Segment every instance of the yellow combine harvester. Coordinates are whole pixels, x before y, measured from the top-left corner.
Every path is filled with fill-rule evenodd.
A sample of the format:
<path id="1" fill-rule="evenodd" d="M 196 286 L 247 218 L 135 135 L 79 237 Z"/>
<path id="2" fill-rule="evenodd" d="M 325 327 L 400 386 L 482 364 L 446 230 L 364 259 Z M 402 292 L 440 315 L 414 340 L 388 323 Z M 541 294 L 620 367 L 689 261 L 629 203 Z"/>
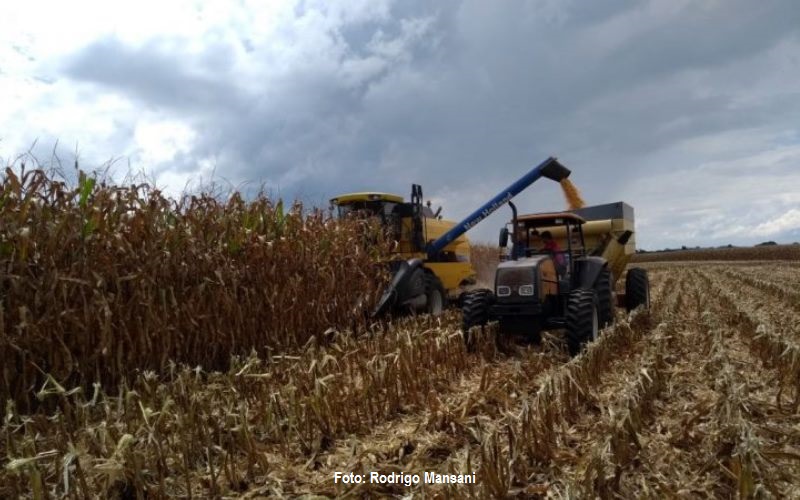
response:
<path id="1" fill-rule="evenodd" d="M 391 270 L 396 278 L 402 269 L 414 266 L 420 270 L 395 290 L 394 305 L 387 302 L 385 306 L 440 315 L 448 300 L 456 300 L 468 285 L 474 284 L 476 273 L 470 262 L 470 245 L 466 236 L 462 234 L 446 245 L 436 257 L 431 258 L 425 250 L 428 244 L 442 237 L 455 226 L 457 222 L 441 219 L 441 207 L 436 213 L 428 206 L 422 204 L 422 191 L 420 185 L 413 185 L 411 201 L 406 203 L 402 196 L 379 192 L 364 192 L 344 194 L 330 200 L 333 207 L 337 209 L 339 217 L 345 217 L 352 213 L 359 213 L 379 217 L 383 226 L 390 231 L 390 235 L 397 243 Z"/>

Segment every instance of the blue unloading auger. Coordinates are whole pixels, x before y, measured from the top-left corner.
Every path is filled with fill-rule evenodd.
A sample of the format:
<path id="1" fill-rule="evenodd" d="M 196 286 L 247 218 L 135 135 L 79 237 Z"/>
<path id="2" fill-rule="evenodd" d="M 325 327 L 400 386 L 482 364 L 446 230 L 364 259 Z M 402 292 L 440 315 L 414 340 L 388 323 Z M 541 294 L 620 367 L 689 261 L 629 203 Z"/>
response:
<path id="1" fill-rule="evenodd" d="M 439 238 L 429 243 L 425 248 L 429 261 L 437 261 L 440 253 L 446 246 L 490 215 L 536 181 L 543 177 L 559 182 L 568 177 L 572 172 L 564 166 L 554 157 L 550 157 L 535 167 L 483 205 Z M 372 316 L 378 316 L 387 311 L 398 295 L 397 291 L 409 277 L 416 268 L 424 263 L 418 259 L 412 259 L 411 261 L 405 262 L 397 269 L 390 285 L 384 293 Z"/>
<path id="2" fill-rule="evenodd" d="M 430 259 L 434 259 L 445 247 L 467 231 L 479 223 L 522 191 L 538 180 L 543 177 L 559 182 L 569 176 L 571 171 L 559 163 L 555 157 L 551 157 L 541 163 L 475 211 L 439 238 L 427 245 L 426 251 Z"/>

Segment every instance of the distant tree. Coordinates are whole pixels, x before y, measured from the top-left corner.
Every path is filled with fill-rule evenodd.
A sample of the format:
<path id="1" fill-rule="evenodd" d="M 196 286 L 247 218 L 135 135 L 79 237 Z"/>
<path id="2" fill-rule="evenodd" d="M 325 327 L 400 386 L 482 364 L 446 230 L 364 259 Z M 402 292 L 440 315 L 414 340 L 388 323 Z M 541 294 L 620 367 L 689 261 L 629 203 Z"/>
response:
<path id="1" fill-rule="evenodd" d="M 774 241 L 768 241 L 757 244 L 756 246 L 773 246 L 778 244 Z"/>
<path id="2" fill-rule="evenodd" d="M 683 245 L 682 247 L 681 245 L 681 250 L 686 250 L 688 249 L 687 246 Z"/>

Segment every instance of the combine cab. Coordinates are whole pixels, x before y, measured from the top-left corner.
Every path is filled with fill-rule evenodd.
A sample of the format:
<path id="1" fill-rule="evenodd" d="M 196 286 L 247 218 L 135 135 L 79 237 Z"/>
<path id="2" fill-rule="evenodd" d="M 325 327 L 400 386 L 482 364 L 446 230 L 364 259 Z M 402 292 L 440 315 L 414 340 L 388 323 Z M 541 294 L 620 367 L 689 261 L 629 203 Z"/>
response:
<path id="1" fill-rule="evenodd" d="M 570 353 L 575 355 L 590 341 L 596 339 L 601 329 L 614 322 L 614 305 L 623 305 L 630 311 L 640 306 L 649 307 L 649 285 L 646 270 L 635 268 L 627 271 L 624 293 L 615 293 L 616 280 L 624 273 L 630 257 L 635 252 L 633 220 L 633 209 L 627 204 L 620 202 L 566 212 L 531 214 L 517 217 L 515 206 L 511 228 L 506 227 L 501 230 L 500 245 L 507 248 L 509 238 L 514 238 L 508 259 L 498 265 L 494 290 L 477 290 L 468 293 L 464 299 L 463 312 L 465 340 L 470 347 L 469 331 L 472 326 L 485 324 L 489 321 L 498 321 L 501 335 L 524 335 L 535 341 L 539 340 L 540 332 L 545 329 L 565 329 Z"/>

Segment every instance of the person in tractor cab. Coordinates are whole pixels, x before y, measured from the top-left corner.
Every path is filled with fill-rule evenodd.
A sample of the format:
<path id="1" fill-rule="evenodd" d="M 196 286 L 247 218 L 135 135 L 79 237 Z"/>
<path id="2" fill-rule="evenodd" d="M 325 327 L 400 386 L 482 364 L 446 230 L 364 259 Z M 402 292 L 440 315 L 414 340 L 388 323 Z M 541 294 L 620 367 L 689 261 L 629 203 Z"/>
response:
<path id="1" fill-rule="evenodd" d="M 578 249 L 582 248 L 582 241 L 578 226 L 572 226 L 569 231 L 571 247 L 574 249 Z"/>
<path id="2" fill-rule="evenodd" d="M 543 242 L 543 250 L 552 254 L 557 268 L 560 270 L 564 270 L 566 265 L 564 254 L 557 242 L 554 240 L 550 231 L 543 231 L 541 234 L 541 238 Z"/>
<path id="3" fill-rule="evenodd" d="M 513 234 L 514 242 L 511 249 L 511 253 L 510 257 L 514 259 L 519 258 L 525 257 L 525 254 L 527 246 L 527 242 L 526 237 L 527 233 L 525 229 L 521 227 L 518 227 Z"/>
<path id="4" fill-rule="evenodd" d="M 541 237 L 540 233 L 535 228 L 530 232 L 529 241 L 529 248 L 538 248 L 544 244 Z"/>
<path id="5" fill-rule="evenodd" d="M 542 245 L 540 234 L 536 229 L 531 230 L 519 229 L 516 234 L 516 243 L 512 251 L 516 251 L 516 257 L 520 258 L 528 256 L 532 253 L 539 252 L 538 248 Z"/>

